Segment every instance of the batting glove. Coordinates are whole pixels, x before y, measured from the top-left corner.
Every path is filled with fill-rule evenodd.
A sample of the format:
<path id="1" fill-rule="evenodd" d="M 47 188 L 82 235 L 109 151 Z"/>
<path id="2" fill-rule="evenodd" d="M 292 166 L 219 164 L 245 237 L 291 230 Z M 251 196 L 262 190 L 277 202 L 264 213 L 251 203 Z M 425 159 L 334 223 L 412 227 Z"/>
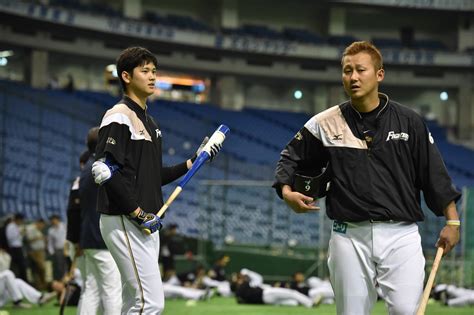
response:
<path id="1" fill-rule="evenodd" d="M 92 174 L 94 178 L 94 180 L 97 184 L 101 185 L 108 181 L 112 176 L 114 172 L 118 170 L 119 168 L 118 166 L 111 163 L 105 159 L 100 159 L 96 161 L 95 161 L 92 166 Z"/>
<path id="2" fill-rule="evenodd" d="M 134 222 L 148 235 L 160 230 L 161 230 L 162 226 L 162 222 L 159 217 L 152 213 L 148 213 L 140 209 L 139 213 L 135 216 L 129 215 L 128 216 L 129 219 Z"/>
<path id="3" fill-rule="evenodd" d="M 194 162 L 195 160 L 200 154 L 203 150 L 205 146 L 209 140 L 209 137 L 206 136 L 203 140 L 195 154 L 191 159 L 191 162 L 195 163 Z M 215 157 L 222 147 L 222 143 L 220 144 L 215 144 L 211 146 L 210 153 L 209 151 L 210 157 L 209 161 L 210 163 L 213 159 Z"/>

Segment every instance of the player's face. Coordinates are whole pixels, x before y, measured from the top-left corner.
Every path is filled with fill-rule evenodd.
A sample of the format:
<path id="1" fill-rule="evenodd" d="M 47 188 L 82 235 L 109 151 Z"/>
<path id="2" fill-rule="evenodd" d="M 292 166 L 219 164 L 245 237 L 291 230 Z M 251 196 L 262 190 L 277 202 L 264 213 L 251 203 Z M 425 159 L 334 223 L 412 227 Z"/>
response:
<path id="1" fill-rule="evenodd" d="M 378 94 L 378 84 L 384 79 L 384 70 L 382 69 L 376 70 L 372 59 L 371 55 L 365 52 L 361 52 L 357 54 L 345 56 L 343 60 L 342 69 L 342 79 L 345 90 L 352 100 L 361 100 Z"/>
<path id="2" fill-rule="evenodd" d="M 155 89 L 156 73 L 157 70 L 155 65 L 152 63 L 147 63 L 134 68 L 133 71 L 133 75 L 130 79 L 129 90 L 133 90 L 135 94 L 146 97 L 153 94 Z"/>

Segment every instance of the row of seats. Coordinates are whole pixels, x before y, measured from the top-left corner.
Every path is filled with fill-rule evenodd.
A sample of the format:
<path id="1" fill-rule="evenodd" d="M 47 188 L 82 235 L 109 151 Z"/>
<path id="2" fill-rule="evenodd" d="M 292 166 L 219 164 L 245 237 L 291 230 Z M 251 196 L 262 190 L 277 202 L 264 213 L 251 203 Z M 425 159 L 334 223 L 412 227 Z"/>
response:
<path id="1" fill-rule="evenodd" d="M 190 236 L 204 236 L 221 245 L 227 235 L 234 237 L 236 242 L 262 244 L 280 244 L 291 238 L 301 245 L 309 245 L 323 240 L 330 234 L 330 225 L 323 216 L 316 214 L 304 218 L 291 213 L 270 187 L 275 163 L 281 149 L 301 126 L 309 119 L 310 115 L 253 109 L 246 109 L 240 112 L 224 110 L 212 105 L 202 105 L 164 101 L 155 101 L 149 108 L 149 113 L 157 119 L 163 132 L 164 163 L 168 165 L 179 163 L 191 157 L 204 136 L 211 134 L 220 123 L 228 124 L 231 130 L 222 152 L 216 160 L 202 168 L 188 184 L 185 191 L 173 204 L 166 217 L 166 223 L 178 222 L 181 231 Z M 56 213 L 64 215 L 71 182 L 78 173 L 78 156 L 85 148 L 85 136 L 89 128 L 97 123 L 106 108 L 118 99 L 105 93 L 81 91 L 70 94 L 63 92 L 28 88 L 17 83 L 0 81 L 0 111 L 6 118 L 0 120 L 1 137 L 3 151 L 0 156 L 1 168 L 1 214 L 19 211 L 25 213 L 29 219 Z M 472 161 L 472 151 L 456 146 L 455 157 L 451 156 L 452 145 L 446 141 L 444 130 L 433 122 L 427 122 L 439 145 L 445 159 L 466 170 L 460 183 L 458 172 L 453 171 L 455 184 L 474 186 L 473 178 L 470 174 L 472 166 L 467 161 Z M 224 185 L 203 180 L 267 180 L 265 186 Z M 428 212 L 423 234 L 433 235 L 433 224 L 437 219 Z M 172 183 L 163 188 L 165 198 L 169 196 L 177 183 Z M 24 97 L 14 93 L 19 90 L 27 92 Z M 82 115 L 86 108 L 88 115 Z"/>
<path id="2" fill-rule="evenodd" d="M 286 27 L 279 31 L 265 25 L 249 24 L 245 24 L 235 28 L 222 28 L 217 30 L 194 17 L 176 14 L 163 14 L 153 11 L 145 11 L 141 20 L 152 24 L 198 32 L 213 33 L 220 33 L 228 35 L 242 36 L 281 41 L 291 41 L 313 45 L 331 45 L 341 47 L 345 47 L 357 39 L 350 35 L 324 36 L 305 29 Z M 415 39 L 410 43 L 405 43 L 399 38 L 386 38 L 376 37 L 371 40 L 381 48 L 392 48 L 401 49 L 405 48 L 437 51 L 442 50 L 447 50 L 448 48 L 444 43 L 436 39 Z M 84 3 L 78 0 L 50 0 L 50 5 L 89 13 L 121 18 L 126 19 L 120 10 L 110 5 L 99 3 Z"/>

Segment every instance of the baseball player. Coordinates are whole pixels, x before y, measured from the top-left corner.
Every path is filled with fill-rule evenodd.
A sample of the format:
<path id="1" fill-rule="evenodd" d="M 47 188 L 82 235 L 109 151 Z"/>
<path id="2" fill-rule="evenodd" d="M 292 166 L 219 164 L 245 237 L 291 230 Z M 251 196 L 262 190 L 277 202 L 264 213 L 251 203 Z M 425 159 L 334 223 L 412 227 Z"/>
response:
<path id="1" fill-rule="evenodd" d="M 24 299 L 33 304 L 42 305 L 57 297 L 55 292 L 47 292 L 43 293 L 39 291 L 20 278 L 16 278 L 13 272 L 9 270 L 11 262 L 11 257 L 7 252 L 0 248 L 0 308 L 10 301 L 12 301 L 15 308 L 31 308 L 32 305 L 21 301 Z"/>
<path id="2" fill-rule="evenodd" d="M 98 137 L 99 127 L 92 127 L 87 134 L 88 159 L 82 168 L 79 180 L 75 181 L 77 188 L 75 202 L 70 203 L 68 210 L 68 218 L 75 217 L 75 221 L 68 221 L 68 238 L 74 241 L 77 250 L 76 255 L 80 256 L 77 260 L 77 265 L 80 269 L 84 284 L 82 288 L 77 314 L 95 314 L 101 306 L 104 314 L 120 314 L 122 302 L 120 283 L 120 274 L 116 264 L 105 244 L 100 232 L 99 223 L 100 216 L 96 209 L 98 188 L 90 171 L 95 160 L 95 151 Z M 79 212 L 78 217 L 73 214 Z"/>
<path id="3" fill-rule="evenodd" d="M 97 160 L 93 165 L 92 170 L 96 183 L 100 184 L 98 195 L 98 210 L 101 214 L 100 229 L 105 242 L 118 266 L 121 275 L 122 285 L 122 314 L 160 314 L 164 308 L 164 297 L 158 259 L 160 245 L 158 231 L 162 225 L 159 217 L 155 215 L 163 204 L 162 186 L 171 182 L 183 175 L 192 167 L 193 158 L 172 167 L 162 167 L 162 133 L 157 123 L 147 112 L 146 98 L 154 93 L 155 88 L 157 60 L 148 50 L 140 47 L 132 47 L 124 50 L 117 59 L 117 71 L 124 93 L 122 100 L 105 113 L 100 126 L 96 156 Z M 218 153 L 220 147 L 214 146 L 211 153 L 211 159 Z"/>
<path id="4" fill-rule="evenodd" d="M 295 175 L 299 170 L 313 169 L 314 176 L 329 162 L 328 171 L 331 175 L 326 201 L 327 214 L 333 222 L 328 261 L 331 283 L 334 289 L 338 314 L 369 314 L 376 299 L 376 282 L 380 286 L 390 314 L 414 314 L 422 293 L 425 261 L 422 251 L 420 236 L 416 222 L 425 219 L 420 204 L 420 192 L 423 192 L 427 205 L 437 215 L 447 217 L 446 226 L 442 229 L 436 246 L 442 246 L 447 254 L 459 241 L 459 220 L 455 204 L 461 195 L 453 186 L 436 145 L 422 118 L 412 110 L 393 101 L 386 95 L 378 92 L 378 85 L 384 78 L 382 57 L 378 49 L 368 42 L 354 42 L 345 49 L 341 60 L 343 86 L 350 100 L 321 112 L 310 119 L 285 148 L 277 165 L 275 187 L 278 193 L 295 212 L 302 213 L 318 209 L 314 198 L 293 190 Z"/>
<path id="5" fill-rule="evenodd" d="M 315 305 L 314 301 L 307 296 L 295 290 L 287 288 L 273 287 L 263 283 L 263 278 L 260 274 L 244 268 L 239 274 L 233 276 L 232 282 L 231 286 L 235 294 L 238 303 L 247 304 L 267 304 L 293 306 L 302 305 L 308 308 L 314 307 L 312 306 Z"/>

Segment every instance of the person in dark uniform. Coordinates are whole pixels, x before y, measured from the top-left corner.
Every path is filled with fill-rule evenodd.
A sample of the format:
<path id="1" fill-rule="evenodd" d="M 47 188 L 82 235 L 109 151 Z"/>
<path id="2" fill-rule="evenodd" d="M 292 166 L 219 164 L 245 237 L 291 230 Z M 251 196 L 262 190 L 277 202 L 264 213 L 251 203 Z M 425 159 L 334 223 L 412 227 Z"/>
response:
<path id="1" fill-rule="evenodd" d="M 162 263 L 163 271 L 163 280 L 166 281 L 172 277 L 176 273 L 175 266 L 175 255 L 179 252 L 181 245 L 182 241 L 177 236 L 178 225 L 173 223 L 167 227 L 160 231 L 160 262 Z"/>
<path id="2" fill-rule="evenodd" d="M 99 223 L 100 216 L 97 210 L 97 196 L 98 188 L 91 173 L 92 165 L 95 161 L 95 151 L 97 143 L 99 127 L 94 127 L 89 130 L 87 135 L 88 159 L 82 169 L 77 185 L 77 199 L 68 213 L 79 210 L 79 216 L 74 222 L 68 222 L 68 234 L 71 239 L 77 241 L 73 243 L 79 256 L 77 263 L 80 270 L 84 284 L 81 293 L 81 297 L 78 306 L 78 314 L 89 314 L 96 313 L 100 306 L 102 307 L 104 314 L 120 314 L 122 301 L 121 294 L 120 278 L 120 274 L 116 264 L 105 244 L 100 232 Z"/>
<path id="3" fill-rule="evenodd" d="M 101 232 L 105 242 L 120 270 L 123 288 L 123 300 L 122 313 L 160 314 L 164 308 L 164 295 L 158 261 L 160 245 L 158 231 L 162 224 L 156 214 L 163 204 L 162 186 L 175 180 L 186 173 L 191 168 L 193 160 L 189 159 L 180 164 L 164 168 L 162 158 L 162 132 L 158 124 L 147 112 L 147 98 L 155 92 L 157 58 L 146 49 L 141 47 L 131 47 L 124 50 L 117 59 L 117 71 L 124 93 L 122 100 L 106 112 L 101 122 L 95 162 L 92 169 L 96 183 L 100 185 L 98 195 L 98 210 L 101 214 L 100 223 Z M 211 153 L 211 158 L 217 154 L 220 149 L 216 144 Z"/>
<path id="4" fill-rule="evenodd" d="M 454 187 L 433 138 L 421 116 L 412 110 L 391 100 L 388 95 L 379 93 L 378 88 L 385 75 L 381 52 L 369 42 L 354 42 L 345 49 L 341 61 L 343 86 L 351 100 L 330 108 L 312 117 L 288 144 L 282 152 L 276 169 L 274 186 L 279 196 L 298 214 L 318 209 L 313 198 L 293 189 L 297 172 L 302 169 L 313 169 L 316 175 L 324 167 L 329 165 L 330 181 L 326 199 L 326 209 L 328 217 L 333 220 L 328 262 L 331 282 L 334 289 L 338 314 L 369 314 L 377 298 L 376 283 L 380 286 L 391 314 L 411 314 L 415 312 L 423 290 L 424 268 L 425 263 L 417 223 L 425 218 L 420 205 L 420 193 L 423 192 L 426 203 L 435 214 L 446 218 L 446 226 L 441 230 L 436 247 L 443 247 L 446 254 L 459 242 L 459 220 L 455 203 L 462 196 Z"/>
<path id="5" fill-rule="evenodd" d="M 222 254 L 224 255 L 219 256 L 212 268 L 208 273 L 209 277 L 213 280 L 220 281 L 225 281 L 227 280 L 226 276 L 226 272 L 225 269 L 227 265 L 230 261 L 230 257 L 228 255 Z"/>
<path id="6" fill-rule="evenodd" d="M 263 284 L 256 285 L 252 283 L 252 279 L 249 278 L 249 275 L 245 275 L 241 273 L 232 276 L 232 281 L 231 288 L 234 293 L 238 303 L 241 304 L 264 304 L 281 305 L 292 306 L 303 305 L 309 308 L 313 306 L 314 302 L 307 296 L 295 290 L 284 288 L 278 288 Z"/>

